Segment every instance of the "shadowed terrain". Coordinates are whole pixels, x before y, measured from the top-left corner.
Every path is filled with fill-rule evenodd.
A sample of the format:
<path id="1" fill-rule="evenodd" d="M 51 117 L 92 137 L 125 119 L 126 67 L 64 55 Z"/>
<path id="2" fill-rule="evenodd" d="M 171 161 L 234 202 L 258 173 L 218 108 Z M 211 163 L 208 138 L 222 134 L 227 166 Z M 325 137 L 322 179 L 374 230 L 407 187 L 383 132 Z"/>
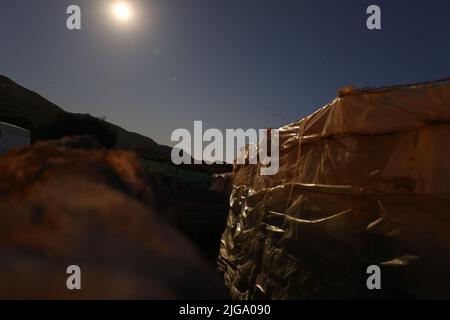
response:
<path id="1" fill-rule="evenodd" d="M 200 256 L 191 244 L 165 223 L 155 213 L 153 208 L 154 196 L 143 168 L 135 154 L 124 151 L 112 151 L 96 149 L 97 145 L 89 138 L 71 138 L 58 141 L 36 143 L 31 147 L 11 152 L 0 159 L 0 298 L 152 298 L 156 299 L 177 298 L 224 298 L 223 284 L 213 269 Z M 80 265 L 82 272 L 82 291 L 69 291 L 66 287 L 66 268 L 70 265 Z"/>
<path id="2" fill-rule="evenodd" d="M 96 137 L 104 146 L 134 151 L 143 157 L 159 159 L 167 161 L 170 159 L 171 148 L 157 143 L 150 138 L 126 130 L 118 126 L 92 116 L 87 114 L 78 114 L 67 112 L 62 109 L 38 94 L 23 87 L 17 84 L 7 77 L 0 75 L 0 122 L 5 122 L 22 127 L 30 131 L 34 141 L 62 138 L 66 136 L 85 135 L 87 134 Z"/>

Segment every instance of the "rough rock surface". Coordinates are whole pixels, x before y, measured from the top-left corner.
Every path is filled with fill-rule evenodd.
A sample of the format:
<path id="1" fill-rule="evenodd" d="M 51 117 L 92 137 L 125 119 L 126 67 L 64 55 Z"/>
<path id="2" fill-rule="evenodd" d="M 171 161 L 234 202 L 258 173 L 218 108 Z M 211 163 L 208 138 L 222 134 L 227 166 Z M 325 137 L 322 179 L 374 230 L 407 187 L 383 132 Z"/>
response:
<path id="1" fill-rule="evenodd" d="M 221 282 L 215 273 L 203 260 L 191 244 L 157 217 L 152 209 L 153 194 L 146 180 L 145 172 L 134 154 L 124 151 L 111 151 L 95 149 L 95 144 L 87 138 L 71 139 L 40 143 L 27 148 L 12 152 L 0 158 L 0 298 L 74 299 L 109 298 L 117 299 L 224 298 Z M 82 272 L 82 290 L 69 291 L 66 286 L 66 268 L 70 265 L 80 265 Z"/>

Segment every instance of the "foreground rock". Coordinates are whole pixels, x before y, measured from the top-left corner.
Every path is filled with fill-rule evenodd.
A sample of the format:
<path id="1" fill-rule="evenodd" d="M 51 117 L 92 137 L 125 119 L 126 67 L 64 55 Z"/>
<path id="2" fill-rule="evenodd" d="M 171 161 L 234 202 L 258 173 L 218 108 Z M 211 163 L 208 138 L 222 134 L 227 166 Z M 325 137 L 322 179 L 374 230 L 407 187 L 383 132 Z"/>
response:
<path id="1" fill-rule="evenodd" d="M 153 196 L 145 178 L 145 174 L 135 155 L 124 151 L 86 150 L 96 146 L 86 139 L 69 140 L 40 144 L 0 157 L 0 298 L 120 298 L 124 299 L 209 298 L 223 298 L 222 287 L 213 270 L 209 268 L 191 245 L 156 216 L 152 209 Z M 82 272 L 82 290 L 69 291 L 66 286 L 66 268 L 70 265 L 80 265 Z"/>

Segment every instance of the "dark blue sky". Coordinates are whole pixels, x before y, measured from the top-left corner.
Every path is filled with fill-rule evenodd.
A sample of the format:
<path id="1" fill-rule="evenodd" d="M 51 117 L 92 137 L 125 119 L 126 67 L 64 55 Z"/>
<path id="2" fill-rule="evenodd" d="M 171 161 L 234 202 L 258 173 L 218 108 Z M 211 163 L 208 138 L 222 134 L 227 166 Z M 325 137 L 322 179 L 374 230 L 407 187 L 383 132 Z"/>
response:
<path id="1" fill-rule="evenodd" d="M 349 84 L 360 86 L 377 86 L 437 79 L 450 75 L 450 0 L 413 1 L 409 0 L 369 1 L 332 0 L 328 1 L 274 0 L 128 0 L 137 14 L 128 25 L 121 25 L 112 17 L 109 7 L 115 0 L 0 0 L 0 73 L 37 92 L 69 111 L 104 116 L 110 121 L 153 138 L 161 143 L 169 144 L 171 131 L 176 128 L 191 128 L 194 120 L 203 120 L 206 127 L 227 128 L 263 128 L 277 126 L 294 121 L 314 111 L 335 97 L 337 89 Z M 66 9 L 69 4 L 78 4 L 82 10 L 82 31 L 66 30 Z M 366 8 L 371 4 L 378 4 L 382 10 L 382 31 L 366 30 Z"/>

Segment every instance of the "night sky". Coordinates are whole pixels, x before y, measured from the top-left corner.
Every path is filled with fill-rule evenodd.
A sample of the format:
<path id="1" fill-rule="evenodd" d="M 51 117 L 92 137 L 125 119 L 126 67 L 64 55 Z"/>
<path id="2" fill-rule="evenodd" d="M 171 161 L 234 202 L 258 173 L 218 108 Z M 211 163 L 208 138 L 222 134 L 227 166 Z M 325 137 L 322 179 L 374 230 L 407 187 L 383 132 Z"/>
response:
<path id="1" fill-rule="evenodd" d="M 338 89 L 349 84 L 357 86 L 379 86 L 439 79 L 450 75 L 450 0 L 413 1 L 409 0 L 369 1 L 341 0 L 324 1 L 278 0 L 127 0 L 135 12 L 128 23 L 119 22 L 111 13 L 111 6 L 116 0 L 0 0 L 0 73 L 47 98 L 70 112 L 89 113 L 150 137 L 161 143 L 170 144 L 171 131 L 176 128 L 191 128 L 194 120 L 204 120 L 204 127 L 227 128 L 256 128 L 277 127 L 294 121 L 314 111 L 334 98 Z M 69 31 L 66 27 L 66 8 L 72 3 L 82 8 L 82 31 Z M 382 8 L 382 31 L 369 31 L 366 27 L 366 8 L 372 3 Z"/>

